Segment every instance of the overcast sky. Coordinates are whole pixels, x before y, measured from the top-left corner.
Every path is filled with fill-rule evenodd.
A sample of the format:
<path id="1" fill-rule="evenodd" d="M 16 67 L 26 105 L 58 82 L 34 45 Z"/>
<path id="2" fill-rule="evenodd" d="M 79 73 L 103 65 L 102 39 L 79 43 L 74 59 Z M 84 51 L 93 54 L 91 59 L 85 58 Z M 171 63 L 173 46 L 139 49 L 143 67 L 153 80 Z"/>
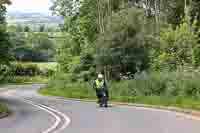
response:
<path id="1" fill-rule="evenodd" d="M 50 8 L 52 4 L 51 5 L 51 0 L 10 0 L 12 1 L 12 5 L 8 7 L 8 11 L 16 11 L 31 12 L 39 12 L 47 14 L 47 13 L 50 14 L 49 8 Z"/>

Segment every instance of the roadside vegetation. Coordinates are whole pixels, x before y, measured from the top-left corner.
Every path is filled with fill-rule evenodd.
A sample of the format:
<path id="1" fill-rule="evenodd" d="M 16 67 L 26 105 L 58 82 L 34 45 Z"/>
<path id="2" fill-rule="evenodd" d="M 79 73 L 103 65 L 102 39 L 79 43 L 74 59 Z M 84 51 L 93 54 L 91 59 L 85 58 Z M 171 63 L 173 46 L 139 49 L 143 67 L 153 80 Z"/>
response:
<path id="1" fill-rule="evenodd" d="M 1 114 L 6 113 L 8 113 L 8 109 L 6 105 L 2 104 L 0 104 L 0 117 L 1 115 Z"/>
<path id="2" fill-rule="evenodd" d="M 50 80 L 45 88 L 40 90 L 40 93 L 47 95 L 53 95 L 74 98 L 95 99 L 95 93 L 91 86 L 92 82 L 96 77 L 97 73 L 103 73 L 106 79 L 109 83 L 110 95 L 110 100 L 115 101 L 148 104 L 171 106 L 175 106 L 187 108 L 200 109 L 200 74 L 199 70 L 200 54 L 199 29 L 200 21 L 199 12 L 200 14 L 199 2 L 195 0 L 186 1 L 178 0 L 168 0 L 164 1 L 152 0 L 140 1 L 130 0 L 85 0 L 81 3 L 78 2 L 72 3 L 67 0 L 55 0 L 52 10 L 65 18 L 65 23 L 63 27 L 63 31 L 69 33 L 69 37 L 66 42 L 58 47 L 57 56 L 57 60 L 60 66 L 58 71 Z M 80 4 L 80 8 L 72 8 Z"/>
<path id="3" fill-rule="evenodd" d="M 65 33 L 61 33 L 59 26 L 55 27 L 43 24 L 36 25 L 32 25 L 18 24 L 8 25 L 6 21 L 6 7 L 13 3 L 9 0 L 1 0 L 0 3 L 0 85 L 15 84 L 47 83 L 49 79 L 55 72 L 58 66 L 56 62 L 56 54 L 57 44 L 61 43 L 65 41 Z M 0 113 L 7 112 L 8 108 L 0 103 Z"/>
<path id="4" fill-rule="evenodd" d="M 54 13 L 64 17 L 64 24 L 52 34 L 43 26 L 39 27 L 37 31 L 32 31 L 30 27 L 17 25 L 8 29 L 5 22 L 5 7 L 0 2 L 2 15 L 3 30 L 0 30 L 0 37 L 4 45 L 0 45 L 0 76 L 0 82 L 22 83 L 33 82 L 47 83 L 46 87 L 40 90 L 41 94 L 52 95 L 74 98 L 95 99 L 95 93 L 91 85 L 96 77 L 97 73 L 103 73 L 109 84 L 110 94 L 110 99 L 114 101 L 151 104 L 157 105 L 176 106 L 188 108 L 200 109 L 200 16 L 200 3 L 196 0 L 167 0 L 163 1 L 157 0 L 88 0 L 81 1 L 61 0 L 55 0 L 51 9 Z M 51 64 L 48 62 L 58 62 Z"/>
<path id="5" fill-rule="evenodd" d="M 0 1 L 0 74 L 1 76 L 4 75 L 4 72 L 2 72 L 2 67 L 4 66 L 8 66 L 10 57 L 11 57 L 9 51 L 9 50 L 11 46 L 9 42 L 8 36 L 9 37 L 6 31 L 6 26 L 5 17 L 6 9 L 5 5 L 11 4 L 9 0 L 2 0 L 4 1 Z M 1 114 L 8 111 L 7 107 L 5 105 L 1 104 L 1 100 L 0 102 L 0 114 Z"/>
<path id="6" fill-rule="evenodd" d="M 6 46 L 2 46 L 1 50 L 0 63 L 0 84 L 12 84 L 43 83 L 47 83 L 50 76 L 54 74 L 58 66 L 55 59 L 57 46 L 56 44 L 63 42 L 65 37 L 65 33 L 60 33 L 60 27 L 50 27 L 44 24 L 43 25 L 37 24 L 39 25 L 32 25 L 19 24 L 7 25 L 5 21 L 5 17 L 6 9 L 4 3 L 2 6 L 2 13 L 3 21 L 5 24 L 1 26 L 4 30 L 4 40 L 3 44 Z M 9 4 L 13 4 L 10 1 Z M 38 28 L 33 27 L 35 26 Z M 48 29 L 51 28 L 51 30 Z"/>
<path id="7" fill-rule="evenodd" d="M 1 80 L 0 83 L 3 84 L 27 84 L 36 83 L 40 83 L 44 84 L 47 83 L 51 76 L 54 75 L 55 72 L 57 68 L 57 63 L 39 63 L 33 62 L 35 63 L 29 62 L 13 62 L 8 66 L 10 67 L 5 67 L 5 71 L 7 71 L 6 75 L 0 76 Z"/>
<path id="8" fill-rule="evenodd" d="M 200 72 L 185 71 L 181 71 L 183 70 L 175 72 L 163 72 L 145 73 L 138 75 L 137 79 L 126 80 L 118 82 L 113 80 L 110 84 L 109 82 L 110 99 L 111 101 L 122 102 L 132 103 L 147 104 L 153 105 L 174 106 L 183 108 L 196 109 L 200 110 L 200 98 L 199 91 L 200 85 L 199 80 L 200 76 Z M 68 75 L 61 74 L 56 76 L 56 79 L 54 78 L 50 80 L 46 87 L 38 91 L 42 94 L 47 95 L 60 96 L 68 98 L 73 98 L 88 99 L 92 100 L 96 99 L 95 92 L 92 87 L 92 82 L 74 82 L 69 79 Z"/>

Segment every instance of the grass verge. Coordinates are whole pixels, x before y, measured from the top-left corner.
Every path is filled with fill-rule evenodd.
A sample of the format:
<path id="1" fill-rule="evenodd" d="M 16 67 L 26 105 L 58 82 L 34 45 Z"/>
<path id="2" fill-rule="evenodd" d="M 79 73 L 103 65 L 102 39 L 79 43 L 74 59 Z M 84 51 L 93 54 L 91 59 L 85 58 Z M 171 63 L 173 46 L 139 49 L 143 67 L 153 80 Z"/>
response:
<path id="1" fill-rule="evenodd" d="M 87 84 L 68 84 L 64 87 L 66 88 L 43 88 L 39 90 L 39 93 L 45 95 L 59 96 L 68 98 L 72 98 L 87 99 L 95 99 L 95 93 L 91 91 L 91 90 Z"/>
<path id="2" fill-rule="evenodd" d="M 38 76 L 30 77 L 32 76 L 14 76 L 12 77 L 8 77 L 2 81 L 0 83 L 1 85 L 8 84 L 28 84 L 39 83 L 46 84 L 49 80 L 49 78 L 48 77 Z"/>
<path id="3" fill-rule="evenodd" d="M 0 103 L 0 116 L 1 118 L 1 114 L 7 114 L 9 112 L 7 106 L 5 105 Z"/>
<path id="4" fill-rule="evenodd" d="M 191 109 L 200 110 L 200 72 L 192 71 L 181 71 L 167 72 L 160 72 L 142 73 L 135 76 L 135 79 L 131 80 L 119 81 L 121 82 L 112 81 L 112 83 L 108 83 L 110 95 L 110 100 L 114 102 L 121 102 L 130 103 L 143 104 L 176 107 L 187 109 Z M 95 99 L 95 92 L 92 88 L 92 85 L 89 83 L 81 81 L 74 82 L 70 76 L 70 75 L 59 73 L 49 81 L 46 87 L 40 90 L 40 93 L 46 95 L 60 96 L 68 98 L 91 99 Z"/>
<path id="5" fill-rule="evenodd" d="M 172 96 L 166 97 L 168 96 L 121 96 L 113 94 L 112 90 L 111 89 L 110 96 L 110 101 L 116 102 L 133 103 L 140 104 L 153 105 L 171 107 L 177 107 L 181 108 L 188 109 L 200 110 L 200 100 L 195 98 L 178 96 Z M 90 89 L 89 89 L 88 85 L 82 84 L 69 84 L 64 87 L 66 88 L 43 88 L 39 90 L 39 93 L 43 95 L 54 96 L 59 96 L 67 98 L 71 98 L 95 100 L 96 98 L 94 90 Z"/>

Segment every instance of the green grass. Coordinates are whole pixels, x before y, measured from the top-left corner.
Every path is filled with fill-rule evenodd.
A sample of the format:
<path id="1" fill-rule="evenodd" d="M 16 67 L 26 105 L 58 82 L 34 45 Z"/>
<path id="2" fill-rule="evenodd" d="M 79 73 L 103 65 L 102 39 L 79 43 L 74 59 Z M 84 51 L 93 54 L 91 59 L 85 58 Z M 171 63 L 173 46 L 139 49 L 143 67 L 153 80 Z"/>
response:
<path id="1" fill-rule="evenodd" d="M 176 71 L 172 72 L 152 72 L 144 75 L 138 76 L 138 78 L 131 80 L 117 82 L 113 82 L 109 87 L 110 96 L 110 100 L 113 101 L 144 104 L 155 105 L 172 106 L 190 109 L 195 109 L 200 110 L 200 72 L 194 71 Z M 40 93 L 45 95 L 62 96 L 68 98 L 94 99 L 95 99 L 95 92 L 89 83 L 84 82 L 72 82 L 69 74 L 64 74 L 60 73 L 62 74 L 57 74 L 48 82 L 47 86 L 39 91 Z"/>
<path id="2" fill-rule="evenodd" d="M 188 109 L 200 110 L 200 100 L 195 99 L 188 97 L 189 98 L 183 97 L 173 97 L 157 96 L 137 96 L 133 97 L 116 97 L 111 100 L 114 101 L 120 102 L 133 103 L 139 104 L 154 105 L 161 106 L 174 107 L 178 107 Z"/>
<path id="3" fill-rule="evenodd" d="M 1 85 L 8 84 L 27 84 L 40 83 L 44 84 L 48 83 L 49 79 L 48 77 L 40 76 L 33 76 L 35 77 L 27 76 L 13 76 L 11 77 L 12 76 L 8 77 L 2 81 L 0 83 Z"/>
<path id="4" fill-rule="evenodd" d="M 171 97 L 163 96 L 123 96 L 113 95 L 112 89 L 111 91 L 111 95 L 110 100 L 114 102 L 121 102 L 130 103 L 145 104 L 150 105 L 167 106 L 178 107 L 182 108 L 191 109 L 200 110 L 200 99 L 190 98 L 192 97 L 170 96 Z M 84 84 L 69 84 L 64 88 L 44 88 L 39 90 L 39 93 L 45 95 L 57 96 L 61 96 L 67 98 L 89 99 L 93 100 L 96 99 L 95 93 L 94 90 L 90 89 L 88 85 Z"/>
<path id="5" fill-rule="evenodd" d="M 8 113 L 8 109 L 6 105 L 0 103 L 0 114 L 4 113 Z"/>
<path id="6" fill-rule="evenodd" d="M 47 69 L 56 70 L 56 69 L 58 65 L 58 63 L 56 62 L 41 62 L 43 63 L 37 62 L 24 62 L 21 64 L 28 65 L 36 65 L 39 67 L 37 68 L 43 69 Z M 18 63 L 20 62 L 11 62 L 14 64 Z"/>
<path id="7" fill-rule="evenodd" d="M 40 68 L 43 69 L 47 68 L 45 69 L 50 69 L 55 70 L 57 68 L 58 64 L 59 63 L 53 62 L 49 62 L 45 63 L 28 63 L 31 64 L 36 65 Z"/>
<path id="8" fill-rule="evenodd" d="M 94 99 L 95 97 L 94 93 L 89 87 L 89 85 L 85 84 L 76 84 L 70 83 L 72 84 L 68 84 L 64 87 L 66 88 L 47 88 L 49 89 L 45 88 L 41 89 L 38 91 L 42 94 L 47 95 L 60 96 L 70 98 L 90 99 Z"/>

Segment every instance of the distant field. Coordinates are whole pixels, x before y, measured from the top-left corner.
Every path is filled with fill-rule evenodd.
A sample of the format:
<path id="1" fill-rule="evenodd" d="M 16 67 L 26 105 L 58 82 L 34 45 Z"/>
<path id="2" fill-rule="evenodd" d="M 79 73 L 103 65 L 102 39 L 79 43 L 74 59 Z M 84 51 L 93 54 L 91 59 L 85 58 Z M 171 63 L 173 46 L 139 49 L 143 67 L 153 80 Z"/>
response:
<path id="1" fill-rule="evenodd" d="M 57 62 L 46 62 L 42 63 L 38 62 L 23 62 L 24 66 L 25 65 L 31 64 L 36 65 L 41 69 L 50 69 L 55 70 L 57 68 L 58 64 Z M 15 63 L 17 62 L 13 62 L 13 64 Z"/>
<path id="2" fill-rule="evenodd" d="M 46 63 L 28 63 L 31 64 L 36 65 L 40 68 L 43 69 L 47 68 L 45 69 L 50 69 L 55 70 L 57 68 L 58 64 L 57 62 L 48 62 Z M 25 64 L 26 64 L 26 63 L 25 62 Z"/>

